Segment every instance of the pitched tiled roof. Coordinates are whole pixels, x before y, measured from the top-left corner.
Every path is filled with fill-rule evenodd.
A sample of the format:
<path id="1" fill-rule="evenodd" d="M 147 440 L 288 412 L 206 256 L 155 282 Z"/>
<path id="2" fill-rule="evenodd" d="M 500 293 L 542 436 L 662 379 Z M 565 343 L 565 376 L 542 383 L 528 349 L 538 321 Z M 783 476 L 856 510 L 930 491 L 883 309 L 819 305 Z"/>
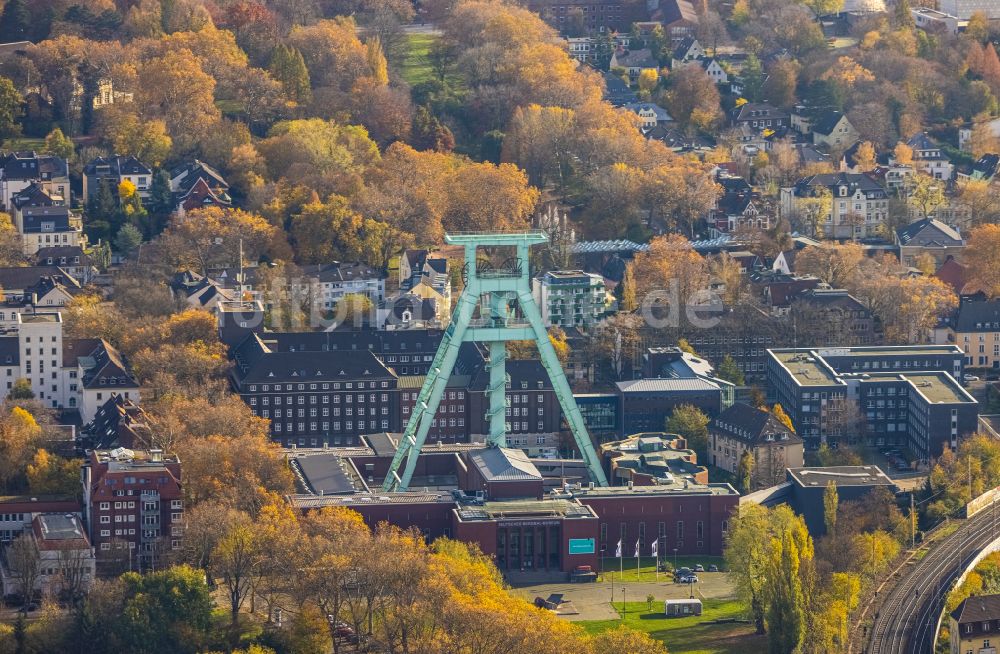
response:
<path id="1" fill-rule="evenodd" d="M 927 218 L 916 221 L 896 231 L 900 245 L 942 247 L 960 247 L 965 245 L 964 240 L 956 229 L 936 219 Z"/>
<path id="2" fill-rule="evenodd" d="M 823 135 L 830 135 L 845 115 L 841 112 L 832 110 L 824 112 L 813 126 L 813 131 Z"/>
<path id="3" fill-rule="evenodd" d="M 252 333 L 233 352 L 237 363 L 233 373 L 241 383 L 254 382 L 283 381 L 293 378 L 311 382 L 368 379 L 390 379 L 396 376 L 369 350 L 358 351 L 342 350 L 319 353 L 312 351 L 275 351 L 266 345 L 258 334 Z"/>
<path id="4" fill-rule="evenodd" d="M 1000 595 L 993 595 L 971 596 L 964 600 L 950 615 L 960 624 L 981 623 L 1000 619 Z M 966 631 L 962 631 L 963 638 Z"/>
<path id="5" fill-rule="evenodd" d="M 743 403 L 735 403 L 713 420 L 712 425 L 713 430 L 723 433 L 749 444 L 765 443 L 770 441 L 801 442 L 800 438 L 776 419 L 771 413 Z"/>
<path id="6" fill-rule="evenodd" d="M 113 155 L 106 157 L 98 157 L 94 159 L 85 166 L 83 171 L 85 175 L 95 175 L 105 177 L 118 177 L 136 175 L 151 175 L 153 170 L 132 155 Z"/>

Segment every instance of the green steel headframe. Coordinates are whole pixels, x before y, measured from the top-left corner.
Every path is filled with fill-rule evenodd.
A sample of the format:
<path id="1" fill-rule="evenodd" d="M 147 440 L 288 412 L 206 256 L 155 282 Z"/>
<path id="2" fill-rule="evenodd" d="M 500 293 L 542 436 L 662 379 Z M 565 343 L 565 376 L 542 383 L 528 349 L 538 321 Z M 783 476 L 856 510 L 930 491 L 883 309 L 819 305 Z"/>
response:
<path id="1" fill-rule="evenodd" d="M 593 481 L 602 486 L 608 486 L 607 480 L 561 365 L 549 338 L 531 291 L 528 260 L 531 246 L 549 241 L 546 233 L 539 231 L 514 233 L 466 233 L 445 235 L 446 243 L 465 245 L 465 287 L 455 306 L 450 324 L 445 332 L 410 415 L 383 485 L 384 491 L 405 490 L 409 487 L 418 457 L 458 357 L 462 342 L 484 342 L 488 347 L 489 444 L 506 447 L 506 341 L 530 340 L 535 342 L 565 417 Z M 517 255 L 497 267 L 477 259 L 478 248 L 515 247 Z"/>

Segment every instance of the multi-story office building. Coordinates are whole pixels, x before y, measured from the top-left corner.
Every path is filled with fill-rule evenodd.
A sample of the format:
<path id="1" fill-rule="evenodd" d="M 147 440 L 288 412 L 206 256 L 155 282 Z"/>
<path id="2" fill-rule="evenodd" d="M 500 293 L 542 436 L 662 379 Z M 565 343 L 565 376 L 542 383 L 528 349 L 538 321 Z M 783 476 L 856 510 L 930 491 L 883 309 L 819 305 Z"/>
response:
<path id="1" fill-rule="evenodd" d="M 128 561 L 131 567 L 142 569 L 161 564 L 168 552 L 181 546 L 184 523 L 180 459 L 175 455 L 166 454 L 156 448 L 146 451 L 118 448 L 114 450 L 93 450 L 82 470 L 86 522 L 91 542 L 97 550 L 98 560 Z"/>
<path id="2" fill-rule="evenodd" d="M 546 326 L 572 327 L 577 326 L 588 326 L 596 323 L 607 311 L 607 293 L 603 278 L 599 275 L 580 271 L 549 271 L 541 277 L 533 279 L 533 292 L 536 302 L 541 310 L 542 318 Z"/>
<path id="3" fill-rule="evenodd" d="M 252 333 L 233 353 L 235 363 L 231 377 L 236 391 L 257 415 L 270 420 L 272 438 L 289 446 L 356 445 L 361 434 L 398 429 L 399 401 L 396 396 L 398 376 L 369 350 L 326 351 L 321 354 L 310 350 L 282 350 L 273 346 L 274 342 Z"/>
<path id="4" fill-rule="evenodd" d="M 964 355 L 956 346 L 921 345 L 917 346 L 835 348 L 812 349 L 802 348 L 769 350 L 768 380 L 774 401 L 780 403 L 791 418 L 798 434 L 812 447 L 830 440 L 862 438 L 872 445 L 907 446 L 916 458 L 928 458 L 957 447 L 959 437 L 975 431 L 978 418 L 978 403 L 955 379 L 961 378 Z"/>

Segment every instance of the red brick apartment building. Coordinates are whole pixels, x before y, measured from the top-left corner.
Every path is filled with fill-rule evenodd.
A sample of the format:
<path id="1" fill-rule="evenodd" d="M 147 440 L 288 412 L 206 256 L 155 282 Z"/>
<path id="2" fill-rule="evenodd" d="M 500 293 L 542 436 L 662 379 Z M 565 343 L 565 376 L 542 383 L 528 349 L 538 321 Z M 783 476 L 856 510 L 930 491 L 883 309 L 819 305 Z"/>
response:
<path id="1" fill-rule="evenodd" d="M 183 508 L 180 459 L 155 448 L 147 451 L 118 448 L 113 450 L 93 450 L 83 468 L 84 508 L 88 534 L 100 561 L 127 557 L 141 569 L 156 566 L 165 552 L 179 547 L 183 532 Z"/>

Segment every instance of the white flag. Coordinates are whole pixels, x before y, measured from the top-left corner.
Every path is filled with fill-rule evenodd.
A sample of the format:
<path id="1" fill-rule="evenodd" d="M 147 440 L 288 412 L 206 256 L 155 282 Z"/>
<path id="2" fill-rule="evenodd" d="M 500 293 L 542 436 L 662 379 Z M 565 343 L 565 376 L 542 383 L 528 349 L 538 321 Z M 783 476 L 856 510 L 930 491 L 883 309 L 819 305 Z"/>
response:
<path id="1" fill-rule="evenodd" d="M 651 547 L 651 555 L 654 557 L 658 557 L 658 539 L 652 542 Z"/>
<path id="2" fill-rule="evenodd" d="M 634 553 L 635 558 L 639 558 L 640 556 L 640 540 L 637 539 L 635 547 L 635 555 Z"/>
<path id="3" fill-rule="evenodd" d="M 615 557 L 620 558 L 622 557 L 622 540 L 619 540 L 617 544 L 616 553 Z"/>

